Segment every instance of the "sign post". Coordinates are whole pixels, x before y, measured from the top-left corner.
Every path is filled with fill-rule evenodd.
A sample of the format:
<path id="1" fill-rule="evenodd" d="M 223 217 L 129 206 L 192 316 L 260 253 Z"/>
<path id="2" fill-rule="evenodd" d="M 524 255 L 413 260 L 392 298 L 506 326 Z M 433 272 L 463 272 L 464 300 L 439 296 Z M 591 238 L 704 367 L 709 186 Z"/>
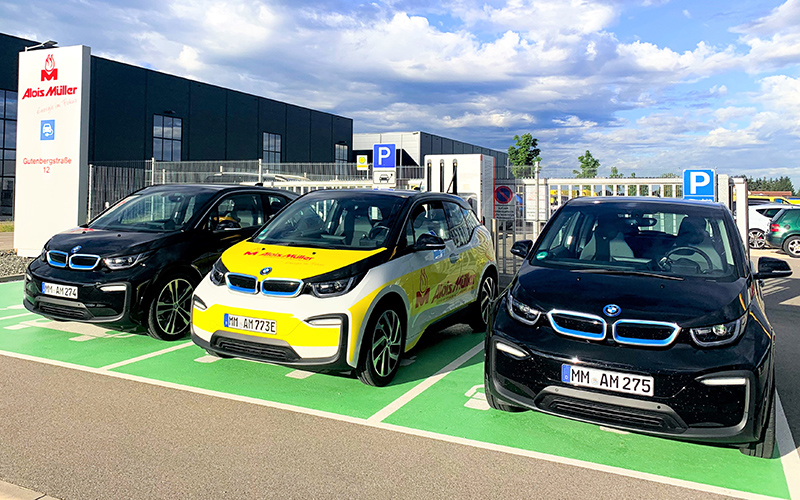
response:
<path id="1" fill-rule="evenodd" d="M 368 160 L 368 156 L 366 155 L 357 155 L 357 170 L 360 171 L 368 171 L 369 169 Z"/>
<path id="2" fill-rule="evenodd" d="M 40 254 L 44 243 L 55 234 L 86 222 L 88 203 L 88 140 L 90 65 L 90 48 L 85 46 L 69 47 L 21 52 L 19 58 L 19 92 L 14 216 L 15 220 L 14 243 L 20 256 L 34 257 Z"/>
<path id="3" fill-rule="evenodd" d="M 494 195 L 494 217 L 499 220 L 515 220 L 516 198 L 515 190 L 513 185 L 499 184 L 495 184 Z"/>
<path id="4" fill-rule="evenodd" d="M 394 188 L 396 185 L 396 144 L 375 144 L 373 148 L 373 185 L 383 188 Z"/>
<path id="5" fill-rule="evenodd" d="M 683 198 L 686 199 L 716 202 L 716 194 L 715 169 L 685 169 L 683 175 Z"/>

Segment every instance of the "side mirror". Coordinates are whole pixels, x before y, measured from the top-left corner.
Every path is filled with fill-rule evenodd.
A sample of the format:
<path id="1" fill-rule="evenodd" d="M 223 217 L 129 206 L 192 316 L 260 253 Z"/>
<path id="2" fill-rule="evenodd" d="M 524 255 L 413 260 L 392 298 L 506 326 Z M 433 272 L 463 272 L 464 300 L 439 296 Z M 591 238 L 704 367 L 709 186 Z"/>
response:
<path id="1" fill-rule="evenodd" d="M 514 255 L 523 258 L 527 257 L 533 245 L 533 241 L 529 240 L 522 240 L 514 243 L 510 251 Z"/>
<path id="2" fill-rule="evenodd" d="M 780 259 L 769 257 L 761 257 L 758 261 L 758 272 L 753 275 L 754 279 L 760 280 L 762 279 L 787 277 L 791 275 L 792 271 L 788 263 Z"/>
<path id="3" fill-rule="evenodd" d="M 437 250 L 441 250 L 445 249 L 445 242 L 441 237 L 427 233 L 423 233 L 425 234 L 420 235 L 413 247 L 414 251 Z"/>

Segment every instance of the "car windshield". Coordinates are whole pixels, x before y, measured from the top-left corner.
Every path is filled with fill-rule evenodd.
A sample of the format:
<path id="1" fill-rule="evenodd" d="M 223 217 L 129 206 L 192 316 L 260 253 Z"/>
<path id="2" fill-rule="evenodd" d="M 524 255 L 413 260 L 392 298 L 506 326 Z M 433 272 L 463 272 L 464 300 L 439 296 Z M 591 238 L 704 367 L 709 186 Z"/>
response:
<path id="1" fill-rule="evenodd" d="M 255 243 L 282 245 L 355 250 L 379 248 L 385 246 L 390 230 L 394 225 L 405 200 L 400 197 L 369 193 L 357 193 L 339 192 L 337 193 L 326 193 L 325 197 L 317 196 L 309 196 L 298 199 L 277 215 L 254 239 Z"/>
<path id="2" fill-rule="evenodd" d="M 682 278 L 691 277 L 726 280 L 737 278 L 741 272 L 737 266 L 732 238 L 735 234 L 735 228 L 729 227 L 719 210 L 710 210 L 695 206 L 684 205 L 652 204 L 647 206 L 626 204 L 570 205 L 561 210 L 531 256 L 530 263 L 536 266 L 567 268 L 585 272 L 630 273 Z"/>
<path id="3" fill-rule="evenodd" d="M 180 192 L 174 187 L 168 190 L 162 189 L 154 191 L 143 190 L 127 197 L 90 223 L 89 228 L 96 229 L 123 231 L 135 231 L 152 232 L 175 231 L 183 229 L 195 213 L 203 207 L 214 194 L 206 191 Z"/>

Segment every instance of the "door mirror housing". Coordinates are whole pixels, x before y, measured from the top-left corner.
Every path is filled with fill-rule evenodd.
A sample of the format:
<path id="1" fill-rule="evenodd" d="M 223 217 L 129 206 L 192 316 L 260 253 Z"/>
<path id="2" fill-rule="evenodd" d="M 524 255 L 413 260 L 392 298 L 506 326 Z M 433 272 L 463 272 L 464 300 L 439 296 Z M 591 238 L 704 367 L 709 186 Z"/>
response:
<path id="1" fill-rule="evenodd" d="M 769 257 L 761 257 L 758 261 L 758 272 L 754 274 L 753 278 L 759 280 L 764 279 L 788 277 L 793 273 L 788 263 L 780 259 Z"/>
<path id="2" fill-rule="evenodd" d="M 514 243 L 510 251 L 514 255 L 523 258 L 527 257 L 533 245 L 533 240 L 522 240 Z"/>
<path id="3" fill-rule="evenodd" d="M 429 233 L 425 233 L 420 235 L 413 247 L 414 251 L 437 250 L 441 250 L 445 249 L 445 244 L 444 240 L 440 237 Z"/>

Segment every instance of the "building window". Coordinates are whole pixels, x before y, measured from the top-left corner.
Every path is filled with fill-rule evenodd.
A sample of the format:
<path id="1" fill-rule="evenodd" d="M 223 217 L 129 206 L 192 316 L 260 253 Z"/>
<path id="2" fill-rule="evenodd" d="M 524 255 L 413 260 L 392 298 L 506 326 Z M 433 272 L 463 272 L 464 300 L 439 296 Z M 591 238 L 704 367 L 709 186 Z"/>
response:
<path id="1" fill-rule="evenodd" d="M 335 163 L 349 163 L 349 147 L 345 144 L 335 144 Z"/>
<path id="2" fill-rule="evenodd" d="M 264 132 L 263 135 L 263 145 L 262 158 L 265 163 L 281 163 L 281 137 L 279 134 L 275 134 Z"/>
<path id="3" fill-rule="evenodd" d="M 182 119 L 178 118 L 160 115 L 154 115 L 153 134 L 153 157 L 158 161 L 181 161 L 182 137 Z"/>
<path id="4" fill-rule="evenodd" d="M 17 92 L 0 90 L 0 216 L 5 218 L 13 216 L 15 174 L 16 143 L 17 125 Z"/>

